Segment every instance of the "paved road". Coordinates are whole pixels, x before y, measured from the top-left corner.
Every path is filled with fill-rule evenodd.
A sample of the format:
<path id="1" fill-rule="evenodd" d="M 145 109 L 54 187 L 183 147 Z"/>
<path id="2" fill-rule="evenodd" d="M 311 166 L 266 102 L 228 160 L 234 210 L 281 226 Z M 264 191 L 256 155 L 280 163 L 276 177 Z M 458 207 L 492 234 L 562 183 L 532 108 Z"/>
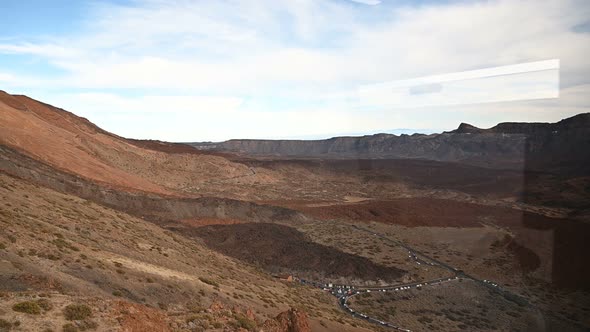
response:
<path id="1" fill-rule="evenodd" d="M 465 272 L 446 263 L 429 256 L 415 249 L 400 241 L 391 239 L 384 235 L 369 229 L 355 225 L 349 226 L 360 231 L 366 232 L 373 236 L 378 237 L 387 242 L 390 242 L 407 250 L 409 258 L 413 259 L 417 264 L 424 265 L 439 266 L 446 269 L 452 273 L 452 277 L 447 277 L 426 281 L 407 283 L 377 287 L 360 287 L 349 285 L 333 285 L 329 283 L 316 282 L 303 279 L 297 279 L 302 283 L 323 289 L 329 292 L 338 298 L 339 307 L 354 317 L 363 319 L 369 322 L 400 331 L 410 332 L 410 330 L 396 325 L 392 323 L 379 320 L 363 313 L 357 312 L 348 306 L 348 299 L 361 293 L 380 292 L 395 292 L 407 290 L 428 285 L 435 285 L 445 282 L 449 282 L 460 279 L 469 279 L 495 292 L 504 297 L 521 305 L 532 306 L 527 300 L 515 294 L 503 289 L 497 284 L 488 280 L 481 280 Z"/>
<path id="2" fill-rule="evenodd" d="M 449 265 L 446 263 L 429 256 L 411 247 L 400 241 L 393 240 L 384 235 L 369 229 L 355 225 L 351 225 L 352 228 L 369 233 L 386 241 L 400 246 L 404 248 L 415 257 L 419 255 L 434 263 L 434 264 L 442 267 L 453 273 L 457 276 L 462 278 L 469 279 L 501 295 L 510 300 L 522 305 L 531 306 L 531 305 L 527 300 L 520 296 L 502 288 L 497 284 L 488 280 L 482 280 L 466 273 L 462 270 Z"/>
<path id="3" fill-rule="evenodd" d="M 405 283 L 394 285 L 390 285 L 379 287 L 357 287 L 349 285 L 335 285 L 299 279 L 299 282 L 326 290 L 336 297 L 337 297 L 340 308 L 355 317 L 385 327 L 400 331 L 410 332 L 411 330 L 396 325 L 392 323 L 383 321 L 360 312 L 358 312 L 348 306 L 348 299 L 357 295 L 365 293 L 378 292 L 398 292 L 428 285 L 433 285 L 453 281 L 459 279 L 458 277 L 446 277 L 428 281 Z"/>

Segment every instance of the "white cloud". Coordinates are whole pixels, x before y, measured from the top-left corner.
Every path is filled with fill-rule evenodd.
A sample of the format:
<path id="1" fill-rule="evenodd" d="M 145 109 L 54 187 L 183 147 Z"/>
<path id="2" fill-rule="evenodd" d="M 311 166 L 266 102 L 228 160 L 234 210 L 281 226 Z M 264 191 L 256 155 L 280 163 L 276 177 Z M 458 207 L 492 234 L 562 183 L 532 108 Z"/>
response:
<path id="1" fill-rule="evenodd" d="M 44 87 L 109 91 L 109 95 L 91 100 L 107 114 L 112 109 L 151 109 L 155 103 L 179 103 L 180 108 L 191 104 L 191 109 L 220 108 L 220 114 L 242 111 L 238 115 L 230 113 L 242 121 L 240 128 L 224 129 L 221 121 L 217 130 L 224 137 L 240 133 L 248 138 L 263 132 L 272 135 L 277 127 L 288 137 L 315 130 L 319 132 L 360 131 L 347 125 L 372 128 L 368 121 L 390 121 L 380 127 L 400 128 L 409 126 L 426 128 L 439 126 L 413 124 L 414 118 L 425 122 L 435 110 L 424 108 L 418 116 L 400 112 L 396 115 L 363 120 L 368 114 L 354 102 L 358 85 L 555 58 L 561 60 L 561 84 L 567 88 L 589 82 L 590 66 L 585 58 L 590 52 L 590 34 L 573 32 L 571 28 L 585 22 L 590 15 L 590 6 L 586 1 L 566 0 L 464 2 L 401 7 L 384 2 L 377 7 L 357 6 L 345 1 L 281 0 L 248 1 L 240 0 L 207 2 L 150 0 L 134 2 L 132 6 L 96 5 L 94 16 L 89 18 L 87 26 L 68 36 L 56 36 L 42 43 L 24 42 L 13 44 L 0 44 L 0 53 L 27 54 L 42 57 L 65 73 L 57 78 L 24 76 L 15 71 L 5 70 L 0 78 L 8 86 Z M 155 100 L 149 98 L 113 100 L 112 89 L 147 89 L 151 91 L 175 91 L 176 95 L 223 96 L 223 102 L 191 99 Z M 260 130 L 259 123 L 280 122 L 286 117 L 284 110 L 254 109 L 235 102 L 249 100 L 251 105 L 264 104 L 268 98 L 296 99 L 308 104 L 304 106 L 294 105 L 289 110 L 299 109 L 302 115 L 287 117 L 294 125 L 287 127 L 269 125 L 274 129 Z M 55 104 L 76 111 L 85 109 L 83 102 L 91 102 L 90 95 L 79 95 L 77 104 Z M 346 114 L 351 121 L 327 120 L 336 114 Z M 216 123 L 217 116 L 209 113 L 199 121 Z M 305 124 L 302 119 L 313 115 L 323 121 Z M 519 103 L 520 110 L 538 108 L 545 104 L 532 103 L 530 107 Z M 139 128 L 142 137 L 156 132 Z M 367 4 L 378 4 L 377 0 L 355 0 Z M 448 121 L 460 122 L 459 114 Z M 267 115 L 275 110 L 281 115 Z M 187 128 L 183 135 L 191 135 Z"/>
<path id="2" fill-rule="evenodd" d="M 375 119 L 350 112 L 327 108 L 296 108 L 281 112 L 270 112 L 265 109 L 242 108 L 243 100 L 231 97 L 199 96 L 158 96 L 124 97 L 107 93 L 79 93 L 77 94 L 54 94 L 42 97 L 46 102 L 72 110 L 76 110 L 77 114 L 91 119 L 98 125 L 105 129 L 127 137 L 140 138 L 155 138 L 173 141 L 223 140 L 244 137 L 288 137 L 292 132 L 299 136 L 322 135 L 379 128 L 380 123 Z M 332 124 L 327 132 L 326 122 Z"/>
<path id="3" fill-rule="evenodd" d="M 88 118 L 106 130 L 131 138 L 147 138 L 181 142 L 196 141 L 219 141 L 234 138 L 268 138 L 329 137 L 351 133 L 372 133 L 399 128 L 439 128 L 445 130 L 455 129 L 461 121 L 485 128 L 493 126 L 499 122 L 514 121 L 530 121 L 553 122 L 587 110 L 588 96 L 590 89 L 589 85 L 563 89 L 560 99 L 527 102 L 497 103 L 416 109 L 404 108 L 369 110 L 356 109 L 352 104 L 337 101 L 321 107 L 294 107 L 279 111 L 266 109 L 264 105 L 247 106 L 242 99 L 220 96 L 164 96 L 150 95 L 138 97 L 124 97 L 109 93 L 52 94 L 35 96 L 49 103 L 70 110 L 75 110 L 77 114 Z"/>
<path id="4" fill-rule="evenodd" d="M 573 79 L 589 73 L 584 56 L 590 52 L 590 35 L 572 32 L 570 28 L 587 18 L 576 2 L 540 1 L 507 2 L 499 1 L 482 3 L 409 7 L 391 10 L 390 18 L 371 24 L 353 19 L 354 9 L 333 3 L 328 6 L 315 1 L 301 0 L 281 2 L 260 2 L 253 9 L 249 1 L 202 3 L 179 1 L 170 6 L 168 2 L 151 1 L 139 8 L 109 7 L 100 10 L 111 14 L 99 17 L 91 32 L 75 39 L 47 45 L 1 45 L 0 51 L 44 54 L 56 65 L 70 72 L 61 83 L 82 87 L 163 87 L 186 86 L 198 88 L 209 86 L 222 88 L 235 86 L 252 87 L 252 81 L 265 87 L 276 82 L 325 83 L 389 80 L 553 58 L 561 59 L 565 70 Z M 332 39 L 341 40 L 336 47 L 322 47 Z M 84 54 L 72 60 L 71 54 Z"/>
<path id="5" fill-rule="evenodd" d="M 53 44 L 44 44 L 22 43 L 16 44 L 0 44 L 0 53 L 13 54 L 27 54 L 51 58 L 67 58 L 79 55 L 77 51 L 71 48 L 64 46 Z"/>
<path id="6" fill-rule="evenodd" d="M 381 1 L 379 0 L 350 0 L 354 2 L 363 4 L 368 5 L 377 5 L 381 3 Z"/>
<path id="7" fill-rule="evenodd" d="M 224 112 L 235 110 L 242 104 L 243 100 L 233 97 L 207 96 L 172 96 L 150 95 L 138 97 L 123 97 L 115 94 L 107 93 L 74 93 L 58 95 L 60 99 L 55 101 L 60 104 L 69 105 L 76 108 L 85 110 L 85 112 L 146 112 L 150 113 L 183 112 L 216 111 Z"/>
<path id="8" fill-rule="evenodd" d="M 14 76 L 10 74 L 0 72 L 0 81 L 3 82 L 8 82 L 14 80 Z"/>

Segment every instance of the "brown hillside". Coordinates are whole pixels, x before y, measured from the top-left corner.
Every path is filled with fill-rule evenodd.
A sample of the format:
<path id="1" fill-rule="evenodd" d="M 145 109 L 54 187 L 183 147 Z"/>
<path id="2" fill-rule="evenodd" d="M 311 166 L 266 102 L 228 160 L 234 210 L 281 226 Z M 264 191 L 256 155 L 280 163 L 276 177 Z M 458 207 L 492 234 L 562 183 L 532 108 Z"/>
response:
<path id="1" fill-rule="evenodd" d="M 129 140 L 104 131 L 85 119 L 63 110 L 37 101 L 25 96 L 14 96 L 0 91 L 0 143 L 17 149 L 36 159 L 43 161 L 58 169 L 119 188 L 136 191 L 145 191 L 168 195 L 181 193 L 186 194 L 189 184 L 194 186 L 212 179 L 220 180 L 252 174 L 247 166 L 229 161 L 222 157 L 204 154 L 186 145 L 148 141 Z"/>

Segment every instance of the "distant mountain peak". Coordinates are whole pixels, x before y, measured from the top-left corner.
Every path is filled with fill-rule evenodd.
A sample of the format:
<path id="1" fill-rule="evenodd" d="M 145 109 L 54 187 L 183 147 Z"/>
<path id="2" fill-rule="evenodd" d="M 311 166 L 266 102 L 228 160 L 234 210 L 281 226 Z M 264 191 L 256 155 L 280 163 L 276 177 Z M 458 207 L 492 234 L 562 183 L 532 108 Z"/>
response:
<path id="1" fill-rule="evenodd" d="M 483 130 L 479 128 L 467 123 L 461 123 L 457 129 L 451 132 L 456 133 L 475 133 L 480 132 Z"/>

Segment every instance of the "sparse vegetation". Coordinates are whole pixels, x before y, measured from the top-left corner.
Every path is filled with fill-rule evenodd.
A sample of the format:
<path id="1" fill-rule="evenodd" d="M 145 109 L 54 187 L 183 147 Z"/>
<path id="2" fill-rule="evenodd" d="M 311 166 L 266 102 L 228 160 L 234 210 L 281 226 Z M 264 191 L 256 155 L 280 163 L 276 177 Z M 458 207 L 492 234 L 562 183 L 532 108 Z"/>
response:
<path id="1" fill-rule="evenodd" d="M 80 331 L 95 330 L 98 326 L 98 324 L 92 320 L 86 319 L 80 322 L 79 321 L 78 327 Z"/>
<path id="2" fill-rule="evenodd" d="M 78 332 L 79 330 L 75 325 L 71 323 L 68 323 L 62 326 L 62 332 Z"/>
<path id="3" fill-rule="evenodd" d="M 298 305 L 324 327 L 339 328 L 335 321 L 345 324 L 348 330 L 356 326 L 367 328 L 368 322 L 348 317 L 337 308 L 332 296 L 296 283 L 282 284 L 273 281 L 261 267 L 255 268 L 231 259 L 229 265 L 226 258 L 185 237 L 172 237 L 173 231 L 161 232 L 157 226 L 135 217 L 80 200 L 70 195 L 54 194 L 44 188 L 37 194 L 30 184 L 26 184 L 30 197 L 30 207 L 14 202 L 19 209 L 11 212 L 8 219 L 15 220 L 15 234 L 19 234 L 18 245 L 0 230 L 2 245 L 25 256 L 28 250 L 34 256 L 61 261 L 40 261 L 35 257 L 26 257 L 10 263 L 23 275 L 32 271 L 31 267 L 38 263 L 59 273 L 52 275 L 67 288 L 45 303 L 40 300 L 35 301 L 43 313 L 55 306 L 55 315 L 44 315 L 42 319 L 57 316 L 65 304 L 86 299 L 71 295 L 72 290 L 66 282 L 68 274 L 85 279 L 83 284 L 96 290 L 111 290 L 113 296 L 127 296 L 131 301 L 115 300 L 106 294 L 109 303 L 130 303 L 140 310 L 162 311 L 152 308 L 170 309 L 165 315 L 175 314 L 183 308 L 182 304 L 195 300 L 195 306 L 186 305 L 187 310 L 174 318 L 179 325 L 191 321 L 193 330 L 220 329 L 229 324 L 237 328 L 256 329 L 256 322 L 243 315 L 234 315 L 234 306 L 254 304 L 257 317 L 274 317 L 278 310 L 271 308 Z M 429 300 L 428 306 L 441 305 L 431 312 L 417 312 L 411 303 L 420 303 L 421 299 L 403 298 L 393 306 L 386 301 L 376 300 L 367 295 L 358 296 L 357 305 L 373 306 L 370 316 L 384 319 L 394 316 L 402 322 L 411 321 L 427 329 L 474 330 L 477 319 L 485 318 L 486 313 L 442 310 L 442 306 L 461 309 L 461 303 L 448 303 L 449 294 L 440 297 L 439 304 Z M 415 261 L 401 262 L 406 257 L 404 249 L 398 256 L 399 248 L 390 246 L 378 239 L 360 232 L 351 232 L 349 227 L 340 227 L 335 223 L 320 225 L 326 229 L 321 233 L 311 228 L 305 233 L 311 240 L 350 253 L 355 250 L 359 255 L 380 264 L 387 260 L 387 266 L 416 265 Z M 96 328 L 97 324 L 84 316 L 91 316 L 94 311 L 98 323 L 103 327 L 104 303 L 97 302 L 97 309 L 89 307 L 85 314 L 63 312 L 67 319 L 77 321 L 63 326 L 63 330 L 77 331 Z M 224 305 L 222 323 L 215 320 L 208 307 L 212 300 L 220 297 Z M 503 319 L 528 315 L 507 304 Z M 452 249 L 429 247 L 430 251 L 440 253 L 444 260 L 449 257 Z M 416 230 L 409 229 L 396 235 L 402 242 L 415 235 Z M 429 280 L 426 275 L 416 274 L 413 268 L 405 275 L 412 280 Z M 202 276 L 196 283 L 188 278 L 174 278 L 179 273 Z M 14 299 L 11 294 L 9 299 L 2 312 L 9 312 Z M 78 245 L 91 257 L 76 252 L 72 244 Z M 0 179 L 5 179 L 23 186 L 19 181 L 2 174 Z M 412 296 L 430 296 L 430 290 L 426 289 Z M 121 316 L 133 311 L 121 304 Z M 24 279 L 17 282 L 36 284 L 37 280 Z M 488 327 L 489 323 L 481 319 L 477 326 Z M 30 317 L 23 321 L 24 328 L 29 328 Z M 52 285 L 41 290 L 54 293 Z M 169 254 L 176 259 L 172 260 L 163 259 Z M 495 307 L 490 305 L 490 311 L 495 315 Z M 43 213 L 33 210 L 42 206 Z M 453 257 L 459 257 L 462 253 L 456 252 Z M 432 274 L 440 273 L 431 267 Z M 220 283 L 224 286 L 223 292 L 219 290 Z M 459 260 L 456 266 L 464 266 Z M 318 274 L 318 280 L 326 276 Z M 380 215 L 370 211 L 376 218 Z M 375 231 L 384 232 L 375 226 Z M 104 326 L 105 331 L 112 326 Z"/>
<path id="4" fill-rule="evenodd" d="M 36 301 L 40 308 L 41 307 L 44 311 L 48 311 L 52 310 L 53 306 L 49 300 L 44 298 Z"/>
<path id="5" fill-rule="evenodd" d="M 86 305 L 82 304 L 71 304 L 67 306 L 66 306 L 63 311 L 64 315 L 67 320 L 83 320 L 92 316 L 92 311 L 90 307 Z"/>
<path id="6" fill-rule="evenodd" d="M 21 312 L 29 314 L 33 314 L 36 315 L 41 313 L 41 308 L 37 302 L 29 301 L 24 301 L 26 302 L 21 302 L 14 305 L 13 306 L 12 308 L 14 311 Z"/>
<path id="7" fill-rule="evenodd" d="M 203 282 L 204 283 L 211 285 L 215 287 L 219 287 L 219 283 L 213 280 L 203 277 L 199 277 L 199 280 Z"/>
<path id="8" fill-rule="evenodd" d="M 245 329 L 251 331 L 255 329 L 257 325 L 256 322 L 243 315 L 237 313 L 234 317 L 235 321 L 235 325 L 236 327 Z"/>
<path id="9" fill-rule="evenodd" d="M 0 332 L 7 332 L 11 329 L 12 325 L 13 324 L 8 321 L 0 318 Z"/>

